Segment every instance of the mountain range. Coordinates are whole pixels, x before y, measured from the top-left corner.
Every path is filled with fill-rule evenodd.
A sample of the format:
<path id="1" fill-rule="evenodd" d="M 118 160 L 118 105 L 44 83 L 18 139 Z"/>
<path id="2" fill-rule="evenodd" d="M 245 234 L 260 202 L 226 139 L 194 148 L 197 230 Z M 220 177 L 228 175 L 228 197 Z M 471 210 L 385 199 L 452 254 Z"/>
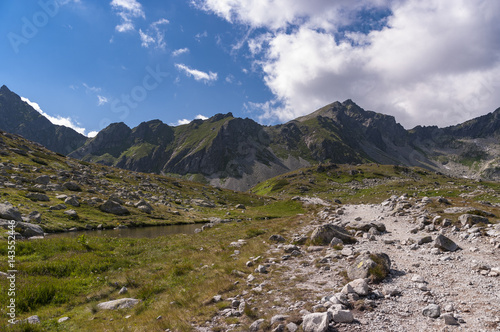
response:
<path id="1" fill-rule="evenodd" d="M 352 101 L 334 102 L 308 115 L 274 126 L 263 126 L 250 119 L 235 118 L 232 114 L 217 114 L 206 120 L 194 120 L 188 124 L 172 127 L 159 120 L 144 122 L 132 129 L 123 123 L 112 123 L 92 138 L 88 138 L 67 127 L 54 125 L 4 85 L 0 89 L 0 129 L 39 143 L 56 152 L 83 160 L 131 170 L 180 176 L 221 187 L 237 190 L 246 190 L 266 179 L 303 167 L 321 163 L 373 163 L 418 166 L 451 175 L 494 180 L 500 180 L 500 108 L 493 112 L 458 125 L 444 128 L 418 126 L 408 131 L 391 116 L 364 110 Z"/>

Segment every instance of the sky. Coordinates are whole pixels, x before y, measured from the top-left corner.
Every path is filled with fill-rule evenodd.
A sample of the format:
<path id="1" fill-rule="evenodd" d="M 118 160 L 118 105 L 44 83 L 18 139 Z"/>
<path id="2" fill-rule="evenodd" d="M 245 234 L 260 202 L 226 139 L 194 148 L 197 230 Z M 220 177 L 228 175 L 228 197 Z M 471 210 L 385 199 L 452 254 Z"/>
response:
<path id="1" fill-rule="evenodd" d="M 33 0 L 26 1 L 6 0 L 0 2 L 0 85 L 6 85 L 54 123 L 68 126 L 90 137 L 113 122 L 124 122 L 132 128 L 144 121 L 159 119 L 170 125 L 185 124 L 194 119 L 205 119 L 215 114 L 232 112 L 234 116 L 247 117 L 266 125 L 281 123 L 312 112 L 329 103 L 351 99 L 365 109 L 391 115 L 407 129 L 420 125 L 453 125 L 493 111 L 500 106 L 500 29 L 497 17 L 500 12 L 500 1 L 482 0 L 311 0 L 304 1 L 270 0 Z"/>

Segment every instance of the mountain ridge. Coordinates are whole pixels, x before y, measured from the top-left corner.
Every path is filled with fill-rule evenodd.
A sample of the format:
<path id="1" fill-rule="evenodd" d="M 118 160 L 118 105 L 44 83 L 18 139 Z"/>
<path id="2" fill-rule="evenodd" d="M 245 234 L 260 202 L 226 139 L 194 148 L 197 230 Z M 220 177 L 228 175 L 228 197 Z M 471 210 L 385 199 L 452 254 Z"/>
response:
<path id="1" fill-rule="evenodd" d="M 31 134 L 29 138 L 46 146 L 52 144 L 54 150 L 78 159 L 136 171 L 175 175 L 235 190 L 246 190 L 264 180 L 299 168 L 321 163 L 356 164 L 369 162 L 421 167 L 445 173 L 476 178 L 500 179 L 500 146 L 495 139 L 500 133 L 500 108 L 490 113 L 454 126 L 439 128 L 435 126 L 420 126 L 407 130 L 399 124 L 393 116 L 362 109 L 351 99 L 342 102 L 333 102 L 309 114 L 284 123 L 272 126 L 264 126 L 251 119 L 234 117 L 232 113 L 217 114 L 205 120 L 198 119 L 183 125 L 172 127 L 157 119 L 143 122 L 132 129 L 123 122 L 111 124 L 102 130 L 93 138 L 78 137 L 67 127 L 68 133 L 56 126 L 50 126 L 50 137 L 38 137 L 33 126 L 34 120 L 24 122 L 26 129 L 17 134 Z M 20 104 L 20 98 L 9 90 L 18 105 L 22 106 L 21 115 L 25 117 L 44 117 L 25 103 Z M 7 113 L 1 99 L 5 93 L 0 93 L 0 112 Z M 66 146 L 56 145 L 60 141 L 66 142 Z M 38 121 L 48 122 L 47 118 Z"/>

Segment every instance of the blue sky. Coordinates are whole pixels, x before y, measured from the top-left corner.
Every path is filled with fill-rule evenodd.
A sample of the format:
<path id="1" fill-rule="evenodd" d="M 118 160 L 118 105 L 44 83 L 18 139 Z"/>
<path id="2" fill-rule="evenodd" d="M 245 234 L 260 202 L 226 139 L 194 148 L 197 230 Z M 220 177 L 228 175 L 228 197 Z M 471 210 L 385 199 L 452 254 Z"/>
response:
<path id="1" fill-rule="evenodd" d="M 452 125 L 492 111 L 500 106 L 499 82 L 500 72 L 500 30 L 495 13 L 500 13 L 500 2 L 483 0 L 366 0 L 354 2 L 345 0 L 275 1 L 253 0 L 56 0 L 24 1 L 5 0 L 0 3 L 0 82 L 29 101 L 55 123 L 68 125 L 88 135 L 102 129 L 110 123 L 122 121 L 133 128 L 143 121 L 159 119 L 169 124 L 179 124 L 194 119 L 230 112 L 236 116 L 252 118 L 263 124 L 280 123 L 311 112 L 328 103 L 338 100 L 352 99 L 364 108 L 392 115 L 407 128 L 420 124 Z"/>

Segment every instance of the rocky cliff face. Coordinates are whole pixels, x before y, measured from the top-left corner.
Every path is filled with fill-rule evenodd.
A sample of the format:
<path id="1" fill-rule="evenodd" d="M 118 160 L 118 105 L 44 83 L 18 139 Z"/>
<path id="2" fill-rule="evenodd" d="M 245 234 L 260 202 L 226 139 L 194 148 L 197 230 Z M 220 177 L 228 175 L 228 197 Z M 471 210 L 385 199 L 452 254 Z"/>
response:
<path id="1" fill-rule="evenodd" d="M 28 139 L 39 143 L 53 151 L 64 154 L 68 154 L 83 145 L 88 138 L 67 127 L 52 124 L 49 120 L 35 110 L 28 104 L 22 100 L 18 95 L 10 91 L 5 85 L 0 88 L 0 129 L 12 133 L 20 135 Z"/>

